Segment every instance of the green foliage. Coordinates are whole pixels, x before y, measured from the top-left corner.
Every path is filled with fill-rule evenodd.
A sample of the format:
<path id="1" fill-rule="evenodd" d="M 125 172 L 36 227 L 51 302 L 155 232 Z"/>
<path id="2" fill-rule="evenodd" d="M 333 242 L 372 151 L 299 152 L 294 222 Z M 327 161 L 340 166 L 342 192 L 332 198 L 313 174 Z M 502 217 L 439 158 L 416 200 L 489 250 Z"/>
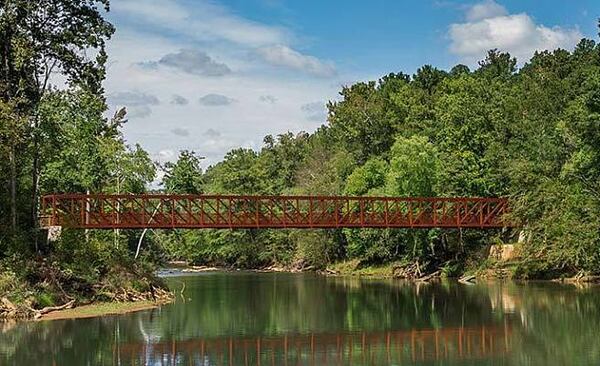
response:
<path id="1" fill-rule="evenodd" d="M 337 246 L 335 233 L 326 230 L 318 231 L 317 230 L 306 232 L 299 230 L 291 233 L 291 239 L 295 244 L 295 264 L 303 266 L 311 266 L 316 269 L 323 269 L 335 259 Z"/>
<path id="2" fill-rule="evenodd" d="M 40 307 L 63 303 L 73 298 L 89 300 L 96 299 L 100 293 L 112 293 L 105 298 L 112 298 L 119 291 L 133 287 L 134 280 L 153 281 L 152 265 L 132 262 L 132 242 L 137 234 L 129 232 L 91 232 L 63 231 L 61 240 L 48 244 L 37 228 L 39 196 L 48 193 L 73 192 L 142 193 L 155 176 L 155 167 L 148 154 L 138 144 L 131 148 L 125 144 L 121 131 L 126 119 L 126 109 L 119 110 L 111 119 L 104 118 L 107 108 L 102 86 L 107 58 L 104 45 L 115 29 L 103 17 L 103 12 L 108 10 L 108 0 L 91 0 L 79 1 L 57 0 L 27 1 L 18 0 L 3 3 L 0 13 L 0 163 L 0 277 L 14 277 L 16 284 L 6 290 L 12 299 L 24 306 Z M 67 84 L 60 90 L 50 86 L 51 74 L 58 74 Z"/>
<path id="3" fill-rule="evenodd" d="M 114 32 L 113 26 L 103 18 L 103 12 L 108 9 L 108 0 L 88 0 L 75 2 L 68 0 L 43 0 L 39 1 L 17 0 L 2 3 L 0 14 L 0 90 L 0 108 L 3 114 L 10 109 L 10 116 L 2 116 L 0 128 L 0 154 L 0 172 L 5 184 L 0 184 L 0 200 L 7 209 L 0 217 L 0 227 L 8 227 L 12 236 L 33 235 L 31 229 L 35 226 L 39 192 L 39 175 L 47 153 L 53 151 L 45 146 L 49 139 L 54 142 L 57 135 L 56 126 L 43 125 L 39 104 L 50 89 L 51 74 L 60 74 L 70 88 L 84 90 L 92 96 L 97 97 L 101 95 L 107 57 L 104 45 Z M 97 110 L 100 115 L 105 110 Z"/>
<path id="4" fill-rule="evenodd" d="M 424 197 L 435 196 L 435 188 L 438 179 L 437 177 L 440 165 L 436 148 L 428 141 L 426 137 L 415 136 L 408 139 L 404 138 L 399 138 L 392 147 L 390 157 L 390 161 L 388 173 L 385 179 L 385 190 L 388 195 L 399 196 Z"/>
<path id="5" fill-rule="evenodd" d="M 362 82 L 342 88 L 340 100 L 329 103 L 329 123 L 310 135 L 266 137 L 264 147 L 258 152 L 241 149 L 234 150 L 204 175 L 207 192 L 252 194 L 276 193 L 411 196 L 511 196 L 511 220 L 523 226 L 527 239 L 521 249 L 523 260 L 516 272 L 523 276 L 550 276 L 582 270 L 596 273 L 600 259 L 600 123 L 600 48 L 592 40 L 582 40 L 572 53 L 562 50 L 539 52 L 520 69 L 510 54 L 490 50 L 474 71 L 460 64 L 447 72 L 425 65 L 411 78 L 404 74 L 390 74 L 377 81 Z M 415 260 L 444 268 L 445 275 L 457 275 L 471 263 L 481 262 L 483 246 L 499 240 L 500 234 L 495 232 L 432 230 L 345 230 L 333 237 L 318 232 L 284 235 L 266 231 L 259 235 L 223 233 L 201 241 L 210 249 L 203 258 L 227 258 L 229 264 L 237 253 L 229 244 L 242 241 L 247 245 L 259 240 L 269 245 L 252 247 L 261 254 L 243 257 L 255 263 L 278 263 L 293 258 L 321 267 L 334 260 L 352 259 L 371 264 Z M 507 232 L 502 239 L 516 238 L 517 232 Z M 292 250 L 286 243 L 290 241 L 296 243 Z"/>
<path id="6" fill-rule="evenodd" d="M 163 170 L 165 174 L 162 182 L 166 191 L 172 193 L 178 193 L 197 194 L 202 193 L 202 172 L 200 164 L 202 157 L 197 156 L 195 152 L 185 150 L 181 152 L 176 163 L 168 162 L 164 165 Z"/>
<path id="7" fill-rule="evenodd" d="M 384 186 L 388 169 L 389 169 L 388 164 L 384 161 L 378 158 L 374 158 L 369 160 L 362 166 L 355 169 L 347 179 L 346 184 L 345 193 L 352 195 L 358 196 L 367 194 L 374 189 L 376 189 Z"/>
<path id="8" fill-rule="evenodd" d="M 223 161 L 208 169 L 206 174 L 210 184 L 211 191 L 217 193 L 244 194 L 256 194 L 265 193 L 266 189 L 267 174 L 263 167 L 259 163 L 259 158 L 257 153 L 250 149 L 239 148 L 231 151 L 226 155 Z"/>

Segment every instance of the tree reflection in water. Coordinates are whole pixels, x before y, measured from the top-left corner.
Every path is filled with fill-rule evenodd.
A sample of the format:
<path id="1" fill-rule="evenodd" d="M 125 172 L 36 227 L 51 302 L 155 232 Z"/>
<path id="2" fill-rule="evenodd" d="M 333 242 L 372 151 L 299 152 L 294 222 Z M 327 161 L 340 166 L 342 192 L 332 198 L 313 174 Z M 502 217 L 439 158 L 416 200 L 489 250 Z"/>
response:
<path id="1" fill-rule="evenodd" d="M 0 365 L 257 365 L 328 365 L 397 364 L 492 365 L 598 364 L 600 360 L 600 345 L 593 341 L 600 330 L 600 290 L 594 287 L 581 289 L 553 284 L 510 284 L 495 283 L 466 286 L 450 282 L 417 285 L 395 280 L 364 280 L 352 278 L 323 277 L 307 274 L 215 273 L 172 279 L 177 288 L 186 283 L 185 300 L 159 309 L 118 316 L 45 322 L 32 322 L 0 326 Z"/>

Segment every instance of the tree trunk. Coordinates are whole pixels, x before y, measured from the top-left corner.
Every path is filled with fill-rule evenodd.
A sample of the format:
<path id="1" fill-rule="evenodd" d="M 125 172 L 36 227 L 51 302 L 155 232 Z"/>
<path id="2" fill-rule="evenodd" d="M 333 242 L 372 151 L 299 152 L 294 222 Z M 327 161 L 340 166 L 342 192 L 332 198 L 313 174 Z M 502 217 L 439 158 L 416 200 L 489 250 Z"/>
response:
<path id="1" fill-rule="evenodd" d="M 89 223 L 89 219 L 90 205 L 89 198 L 86 198 L 85 207 L 85 211 L 84 216 L 85 220 L 84 220 L 86 227 Z M 89 231 L 90 230 L 86 228 L 84 231 L 85 239 L 86 244 L 88 244 L 90 239 Z M 88 190 L 87 188 L 86 193 L 89 197 L 90 192 L 89 188 Z"/>
<path id="2" fill-rule="evenodd" d="M 38 228 L 38 220 L 39 200 L 38 196 L 39 188 L 39 145 L 36 137 L 34 137 L 33 165 L 32 170 L 32 191 L 31 214 L 32 226 L 34 230 Z M 39 253 L 38 240 L 38 236 L 36 231 L 34 237 L 35 251 Z"/>
<path id="3" fill-rule="evenodd" d="M 15 146 L 13 145 L 10 149 L 9 154 L 10 176 L 10 212 L 11 228 L 14 235 L 17 230 L 17 172 L 16 165 Z"/>

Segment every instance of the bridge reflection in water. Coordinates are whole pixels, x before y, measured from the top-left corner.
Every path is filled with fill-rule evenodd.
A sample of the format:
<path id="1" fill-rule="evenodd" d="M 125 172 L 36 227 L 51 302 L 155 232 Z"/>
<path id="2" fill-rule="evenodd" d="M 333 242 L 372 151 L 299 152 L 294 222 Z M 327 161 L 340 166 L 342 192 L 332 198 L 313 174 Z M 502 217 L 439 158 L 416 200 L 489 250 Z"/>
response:
<path id="1" fill-rule="evenodd" d="M 115 358 L 136 365 L 373 365 L 427 362 L 442 360 L 459 360 L 497 358 L 509 352 L 511 328 L 506 326 L 468 328 L 419 329 L 404 331 L 369 332 L 353 332 L 333 334 L 310 334 L 256 337 L 237 337 L 203 338 L 188 340 L 147 343 L 124 344 L 116 346 L 113 352 Z"/>

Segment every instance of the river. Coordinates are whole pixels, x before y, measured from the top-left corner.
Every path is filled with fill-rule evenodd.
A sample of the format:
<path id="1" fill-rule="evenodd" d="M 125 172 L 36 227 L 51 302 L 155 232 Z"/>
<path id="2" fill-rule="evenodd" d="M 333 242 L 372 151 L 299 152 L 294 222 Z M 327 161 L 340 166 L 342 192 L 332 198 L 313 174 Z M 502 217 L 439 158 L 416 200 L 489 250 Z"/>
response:
<path id="1" fill-rule="evenodd" d="M 161 308 L 122 315 L 93 318 L 7 324 L 0 323 L 0 365 L 362 365 L 600 365 L 600 288 L 544 283 L 496 283 L 464 285 L 453 282 L 417 284 L 394 280 L 380 280 L 283 273 L 214 272 L 198 274 L 169 276 L 167 280 L 178 296 L 176 303 Z"/>

